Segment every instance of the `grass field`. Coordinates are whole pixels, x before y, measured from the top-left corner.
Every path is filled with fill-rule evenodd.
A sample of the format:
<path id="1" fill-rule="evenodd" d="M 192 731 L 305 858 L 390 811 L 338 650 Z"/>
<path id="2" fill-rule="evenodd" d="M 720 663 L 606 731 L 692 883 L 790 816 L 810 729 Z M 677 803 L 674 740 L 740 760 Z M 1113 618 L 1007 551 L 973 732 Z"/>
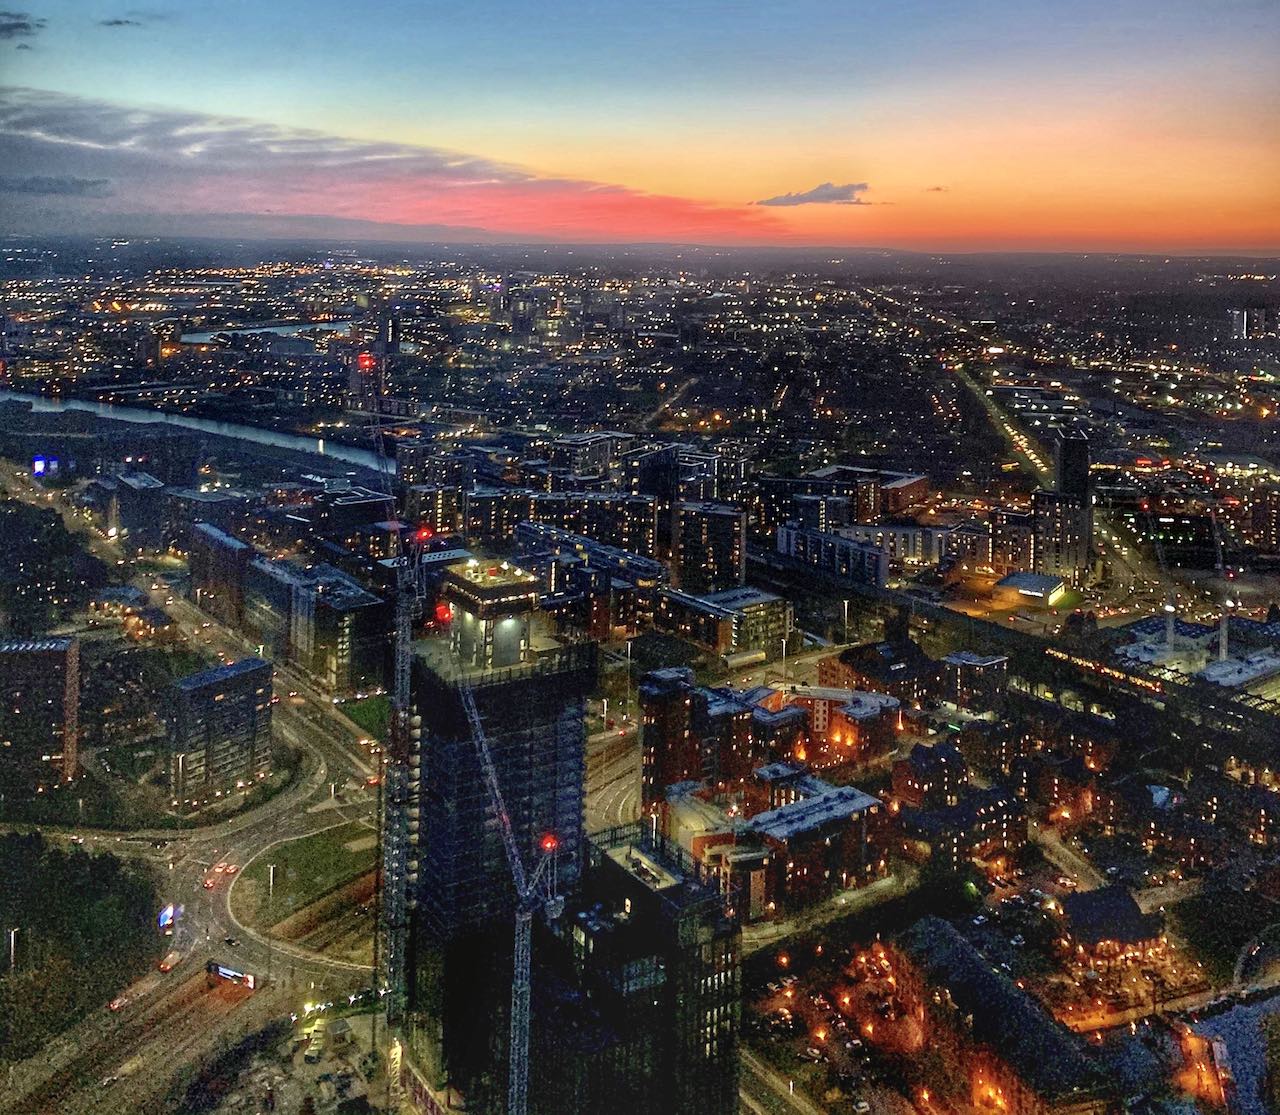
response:
<path id="1" fill-rule="evenodd" d="M 345 702 L 340 707 L 340 711 L 371 737 L 381 742 L 386 742 L 388 735 L 388 727 L 390 707 L 389 699 L 385 694 L 358 700 Z"/>
<path id="2" fill-rule="evenodd" d="M 295 840 L 286 841 L 267 849 L 245 868 L 232 890 L 232 910 L 238 922 L 261 931 L 266 929 L 372 868 L 376 858 L 376 834 L 365 825 L 350 822 Z M 275 865 L 274 897 L 269 900 L 269 873 L 271 864 Z"/>
<path id="3" fill-rule="evenodd" d="M 1224 986 L 1231 982 L 1236 961 L 1242 949 L 1262 930 L 1277 920 L 1274 906 L 1257 894 L 1241 894 L 1233 892 L 1216 892 L 1184 900 L 1169 908 L 1168 913 L 1173 927 L 1192 948 L 1216 986 Z"/>

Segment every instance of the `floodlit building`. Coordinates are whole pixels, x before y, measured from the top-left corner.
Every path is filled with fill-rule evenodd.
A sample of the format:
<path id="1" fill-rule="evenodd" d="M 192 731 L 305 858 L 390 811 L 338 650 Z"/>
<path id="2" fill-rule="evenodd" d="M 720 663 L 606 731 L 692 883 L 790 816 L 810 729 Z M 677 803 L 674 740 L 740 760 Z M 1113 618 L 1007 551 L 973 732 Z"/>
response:
<path id="1" fill-rule="evenodd" d="M 1095 970 L 1147 964 L 1164 951 L 1166 946 L 1162 914 L 1144 913 L 1131 893 L 1123 886 L 1111 885 L 1087 891 L 1065 895 L 1061 899 L 1061 947 L 1073 963 Z"/>
<path id="2" fill-rule="evenodd" d="M 943 1097 L 962 1104 L 1020 1115 L 1106 1115 L 1117 1101 L 1106 1074 L 1081 1039 L 1060 1025 L 1028 994 L 1000 973 L 951 924 L 933 916 L 924 918 L 898 937 L 889 951 L 900 997 L 924 1029 L 923 1041 L 938 1069 L 928 1083 Z"/>
<path id="3" fill-rule="evenodd" d="M 1066 593 L 1066 584 L 1062 575 L 1033 572 L 1016 572 L 1003 577 L 993 588 L 993 602 L 1001 607 L 1028 607 L 1051 608 L 1060 603 Z"/>

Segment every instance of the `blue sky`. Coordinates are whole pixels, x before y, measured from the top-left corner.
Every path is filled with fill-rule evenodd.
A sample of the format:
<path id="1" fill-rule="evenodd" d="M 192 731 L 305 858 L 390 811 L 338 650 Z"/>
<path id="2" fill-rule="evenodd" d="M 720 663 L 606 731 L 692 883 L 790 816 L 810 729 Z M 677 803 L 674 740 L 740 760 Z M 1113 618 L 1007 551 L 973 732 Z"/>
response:
<path id="1" fill-rule="evenodd" d="M 142 8 L 99 2 L 9 0 L 40 26 L 33 34 L 0 41 L 0 81 L 114 107 L 192 112 L 339 137 L 421 146 L 526 168 L 533 177 L 591 183 L 725 210 L 827 184 L 868 183 L 867 206 L 805 206 L 772 220 L 734 215 L 740 233 L 787 240 L 960 242 L 969 223 L 975 241 L 1020 242 L 1042 246 L 1149 224 L 1151 237 L 1178 240 L 1173 218 L 1198 205 L 1208 240 L 1268 237 L 1276 222 L 1264 220 L 1264 177 L 1277 167 L 1274 121 L 1280 108 L 1280 24 L 1274 4 L 1249 0 L 1083 3 L 995 0 L 755 4 L 733 3 L 436 3 L 243 0 Z M 1003 236 L 991 219 L 1002 207 L 1024 217 Z M 948 188 L 929 209 L 918 195 L 938 184 Z M 150 197 L 146 165 L 137 163 L 141 197 Z M 119 209 L 120 189 L 94 213 Z M 1063 205 L 1070 211 L 1055 229 L 1052 214 Z M 1025 171 L 1007 153 L 1026 150 Z M 1142 165 L 1155 169 L 1144 188 Z M 227 205 L 243 200 L 228 187 Z"/>

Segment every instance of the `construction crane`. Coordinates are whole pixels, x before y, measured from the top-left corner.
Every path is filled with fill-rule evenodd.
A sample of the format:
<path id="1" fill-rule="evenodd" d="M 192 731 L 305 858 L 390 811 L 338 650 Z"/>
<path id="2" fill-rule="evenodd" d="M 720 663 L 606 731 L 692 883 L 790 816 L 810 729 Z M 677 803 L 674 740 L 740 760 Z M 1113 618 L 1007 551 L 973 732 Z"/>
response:
<path id="1" fill-rule="evenodd" d="M 412 623 L 423 598 L 419 560 L 424 532 L 415 532 L 405 544 L 393 529 L 389 548 L 395 571 L 393 651 L 394 670 L 390 698 L 389 740 L 378 782 L 378 830 L 381 842 L 376 875 L 377 925 L 373 965 L 375 989 L 381 972 L 388 992 L 388 1024 L 397 1025 L 403 1013 L 408 914 L 412 901 L 409 889 L 413 869 L 409 823 L 414 794 L 411 773 L 420 722 L 411 707 Z M 530 1021 L 532 918 L 541 908 L 551 920 L 558 917 L 564 905 L 557 892 L 555 866 L 558 838 L 550 832 L 539 840 L 541 858 L 531 874 L 526 871 L 516 840 L 488 743 L 470 686 L 463 682 L 460 692 L 492 811 L 497 819 L 516 896 L 511 1005 L 507 1115 L 527 1115 L 529 1027 Z M 390 521 L 397 519 L 394 466 L 387 449 L 381 402 L 383 379 L 373 375 L 371 429 Z M 362 375 L 380 371 L 369 354 L 363 353 L 356 360 Z"/>
<path id="2" fill-rule="evenodd" d="M 412 623 L 421 602 L 420 553 L 424 538 L 416 531 L 406 542 L 394 528 L 389 537 L 389 554 L 394 570 L 393 680 L 391 685 L 387 748 L 383 754 L 378 776 L 377 827 L 380 843 L 375 870 L 375 922 L 373 968 L 374 994 L 387 994 L 387 1017 L 390 1025 L 399 1023 L 405 1006 L 405 970 L 408 918 L 411 901 L 408 885 L 412 869 L 409 820 L 414 792 L 410 775 L 418 727 L 411 722 Z M 385 379 L 379 357 L 364 351 L 355 358 L 360 380 L 360 403 L 369 405 L 370 429 L 389 522 L 397 520 L 394 459 L 388 451 L 383 415 Z"/>
<path id="3" fill-rule="evenodd" d="M 497 820 L 516 895 L 510 1025 L 507 1115 L 527 1115 L 528 1057 L 530 1029 L 531 945 L 533 915 L 541 908 L 552 921 L 562 913 L 563 903 L 556 890 L 555 857 L 559 842 L 553 833 L 546 833 L 538 843 L 542 855 L 531 875 L 526 871 L 506 806 L 484 728 L 476 706 L 471 687 L 463 681 L 459 689 L 492 810 Z"/>

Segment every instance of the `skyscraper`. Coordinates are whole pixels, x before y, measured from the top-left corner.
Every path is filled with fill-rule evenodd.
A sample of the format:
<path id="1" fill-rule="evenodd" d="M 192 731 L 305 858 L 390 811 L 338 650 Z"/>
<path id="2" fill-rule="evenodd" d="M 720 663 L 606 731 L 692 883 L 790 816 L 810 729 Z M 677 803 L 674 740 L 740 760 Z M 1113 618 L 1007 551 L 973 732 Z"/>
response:
<path id="1" fill-rule="evenodd" d="M 1057 576 L 1072 584 L 1078 584 L 1084 576 L 1088 561 L 1092 516 L 1089 501 L 1075 495 L 1055 491 L 1039 490 L 1033 496 L 1034 537 L 1033 542 L 1033 564 L 1035 572 Z"/>
<path id="2" fill-rule="evenodd" d="M 580 873 L 584 831 L 585 699 L 595 684 L 594 644 L 559 645 L 536 654 L 538 581 L 506 563 L 473 561 L 449 567 L 441 594 L 452 610 L 451 635 L 417 644 L 413 668 L 413 702 L 423 721 L 421 744 L 413 760 L 409 806 L 408 929 L 404 1078 L 417 1109 L 430 1112 L 440 1090 L 448 1085 L 463 1092 L 471 1111 L 493 1110 L 505 1088 L 514 891 L 497 824 L 493 818 L 461 692 L 469 686 L 482 721 L 518 847 L 526 865 L 536 863 L 544 836 L 554 834 L 559 846 L 554 868 L 561 893 L 573 890 Z"/>
<path id="3" fill-rule="evenodd" d="M 1267 312 L 1265 307 L 1253 306 L 1244 308 L 1233 309 L 1229 311 L 1232 329 L 1232 340 L 1253 340 L 1265 337 L 1267 330 Z"/>
<path id="4" fill-rule="evenodd" d="M 1093 493 L 1090 475 L 1090 447 L 1087 434 L 1078 428 L 1058 428 L 1054 445 L 1055 469 L 1055 491 L 1039 490 L 1033 496 L 1034 533 L 1033 562 L 1035 572 L 1059 576 L 1071 584 L 1079 584 L 1087 571 L 1093 526 Z"/>
<path id="5" fill-rule="evenodd" d="M 630 1115 L 736 1115 L 738 1108 L 738 1048 L 740 1005 L 740 930 L 735 893 L 642 820 L 592 837 L 579 899 L 555 925 L 560 947 L 545 947 L 535 982 L 538 1009 L 534 1025 L 530 1110 L 535 1115 L 591 1115 L 610 1110 L 624 1098 Z"/>
<path id="6" fill-rule="evenodd" d="M 1055 472 L 1055 485 L 1058 492 L 1084 499 L 1090 496 L 1092 489 L 1090 477 L 1090 444 L 1088 436 L 1084 430 L 1073 427 L 1060 427 L 1056 434 L 1054 448 Z"/>

